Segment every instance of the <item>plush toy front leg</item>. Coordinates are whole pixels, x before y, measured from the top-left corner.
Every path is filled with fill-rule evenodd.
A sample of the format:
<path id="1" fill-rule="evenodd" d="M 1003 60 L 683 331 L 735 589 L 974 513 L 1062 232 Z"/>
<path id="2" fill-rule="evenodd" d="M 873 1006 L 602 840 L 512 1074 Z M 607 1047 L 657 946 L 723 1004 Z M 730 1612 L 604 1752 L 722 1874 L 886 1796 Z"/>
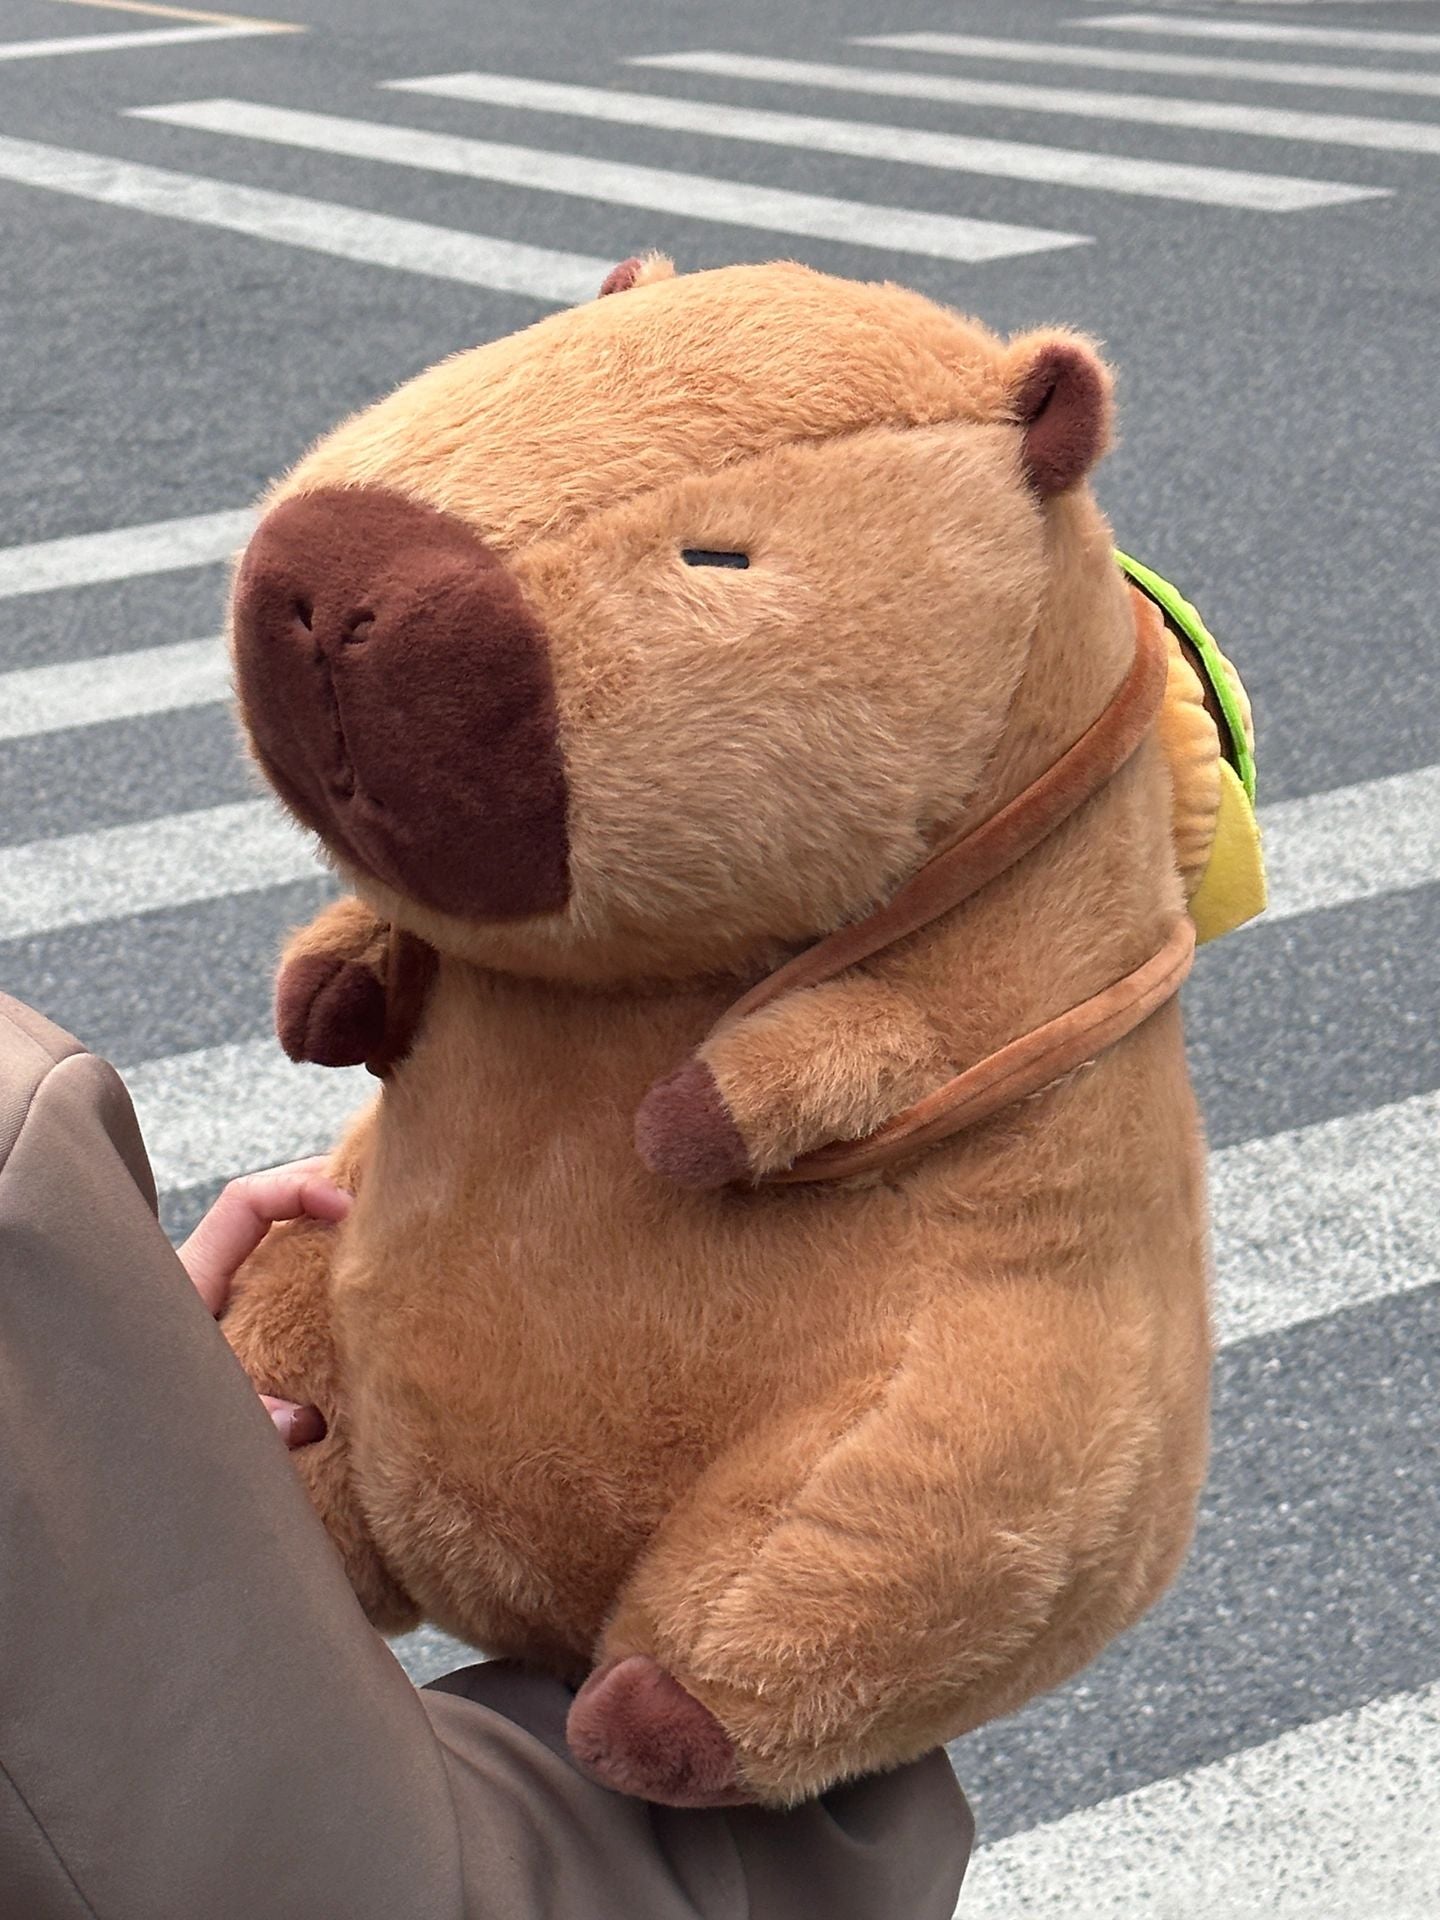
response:
<path id="1" fill-rule="evenodd" d="M 276 1226 L 241 1270 L 220 1327 L 258 1391 L 318 1407 L 327 1424 L 323 1439 L 297 1450 L 290 1456 L 343 1562 L 350 1582 L 371 1623 L 388 1634 L 416 1625 L 420 1612 L 383 1564 L 357 1496 L 352 1471 L 344 1386 L 337 1360 L 330 1316 L 331 1267 L 341 1229 L 307 1219 Z"/>
<path id="2" fill-rule="evenodd" d="M 884 981 L 856 973 L 814 988 L 796 991 L 713 1035 L 679 1070 L 650 1089 L 637 1114 L 635 1144 L 650 1170 L 688 1187 L 711 1188 L 758 1177 L 788 1166 L 803 1153 L 835 1140 L 861 1139 L 952 1076 L 939 1035 L 916 1006 Z"/>
<path id="3" fill-rule="evenodd" d="M 330 1066 L 360 1065 L 378 1051 L 384 1038 L 386 1011 L 385 976 L 390 928 L 357 898 L 345 898 L 331 904 L 289 940 L 283 953 L 277 979 L 275 1009 L 277 1034 L 286 1053 L 294 1060 Z"/>

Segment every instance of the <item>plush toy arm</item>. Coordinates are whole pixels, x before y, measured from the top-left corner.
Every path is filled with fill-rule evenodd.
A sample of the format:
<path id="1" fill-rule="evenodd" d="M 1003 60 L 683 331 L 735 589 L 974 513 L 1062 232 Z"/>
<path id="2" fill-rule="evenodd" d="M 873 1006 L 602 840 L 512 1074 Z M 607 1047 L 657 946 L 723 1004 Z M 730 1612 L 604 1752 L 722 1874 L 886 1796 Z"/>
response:
<path id="1" fill-rule="evenodd" d="M 315 920 L 292 936 L 283 953 L 277 979 L 275 1002 L 276 1029 L 283 1049 L 294 1060 L 330 1066 L 360 1065 L 379 1051 L 384 1037 L 386 1017 L 385 973 L 389 940 L 389 927 L 358 899 L 344 898 L 325 908 Z"/>
<path id="2" fill-rule="evenodd" d="M 636 1145 L 649 1169 L 686 1186 L 711 1189 L 787 1167 L 802 1154 L 831 1141 L 861 1138 L 949 1079 L 954 1072 L 939 1035 L 917 1006 L 886 983 L 857 972 L 814 988 L 796 991 L 713 1035 L 677 1072 L 652 1086 L 637 1114 Z"/>

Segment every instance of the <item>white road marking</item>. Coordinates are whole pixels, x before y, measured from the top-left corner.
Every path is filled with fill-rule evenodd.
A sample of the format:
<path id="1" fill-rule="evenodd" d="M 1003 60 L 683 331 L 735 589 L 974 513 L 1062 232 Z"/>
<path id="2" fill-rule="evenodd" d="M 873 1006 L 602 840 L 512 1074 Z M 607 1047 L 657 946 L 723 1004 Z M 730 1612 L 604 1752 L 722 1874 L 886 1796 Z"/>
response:
<path id="1" fill-rule="evenodd" d="M 1210 1159 L 1211 1204 L 1216 1256 L 1215 1318 L 1218 1343 L 1224 1348 L 1440 1282 L 1440 1217 L 1432 1205 L 1440 1095 L 1431 1092 L 1354 1116 L 1334 1119 L 1221 1150 Z M 325 1150 L 375 1087 L 363 1069 L 297 1068 L 268 1037 L 148 1061 L 126 1073 L 162 1192 L 222 1180 L 242 1171 Z"/>
<path id="2" fill-rule="evenodd" d="M 0 848 L 0 939 L 17 939 L 315 878 L 321 872 L 314 846 L 269 799 L 238 802 Z"/>
<path id="3" fill-rule="evenodd" d="M 1440 766 L 1431 766 L 1274 804 L 1260 809 L 1271 904 L 1260 922 L 1357 901 L 1397 889 L 1416 887 L 1440 881 Z"/>
<path id="4" fill-rule="evenodd" d="M 1085 244 L 1089 236 L 805 194 L 747 182 L 663 170 L 580 155 L 485 142 L 454 135 L 222 99 L 129 110 L 137 117 L 311 150 L 563 194 L 614 205 L 672 213 L 687 218 L 972 263 Z"/>
<path id="5" fill-rule="evenodd" d="M 406 1634 L 392 1638 L 389 1642 L 392 1652 L 415 1684 L 421 1686 L 458 1668 L 483 1662 L 487 1656 L 431 1625 L 424 1625 Z"/>
<path id="6" fill-rule="evenodd" d="M 268 18 L 160 4 L 155 0 L 50 0 L 50 4 L 67 4 L 80 6 L 88 10 L 111 10 L 207 24 L 231 25 L 276 32 L 302 33 L 309 30 L 302 24 Z"/>
<path id="7" fill-rule="evenodd" d="M 13 939 L 313 877 L 319 869 L 307 843 L 268 799 L 242 802 L 0 848 L 0 939 Z M 1262 808 L 1271 906 L 1254 926 L 1440 880 L 1440 765 Z"/>
<path id="8" fill-rule="evenodd" d="M 1388 189 L 1092 152 L 859 121 L 840 120 L 474 72 L 387 82 L 388 88 L 439 97 L 732 140 L 1062 186 L 1261 211 L 1291 212 L 1388 195 Z"/>
<path id="9" fill-rule="evenodd" d="M 250 535 L 255 515 L 247 509 L 183 518 L 0 548 L 0 598 L 71 588 L 211 564 L 231 557 Z"/>
<path id="10" fill-rule="evenodd" d="M 1210 1171 L 1216 1274 L 1214 1309 L 1218 1341 L 1229 1345 L 1440 1281 L 1440 1210 L 1434 1203 L 1440 1160 L 1440 1093 L 1430 1092 L 1375 1109 L 1250 1141 L 1211 1154 Z"/>
<path id="11" fill-rule="evenodd" d="M 628 63 L 667 70 L 707 74 L 729 79 L 1050 114 L 1107 121 L 1164 126 L 1427 155 L 1440 154 L 1440 123 L 1350 116 L 1131 93 L 1115 93 L 968 79 L 958 77 L 704 51 L 635 57 Z"/>
<path id="12" fill-rule="evenodd" d="M 108 52 L 177 44 L 226 40 L 276 32 L 276 28 L 269 25 L 230 25 L 226 24 L 115 32 L 103 34 L 81 35 L 0 43 L 0 62 Z"/>
<path id="13" fill-rule="evenodd" d="M 1194 18 L 1170 15 L 1136 13 L 1095 16 L 1077 20 L 1071 25 L 1137 34 L 1272 44 L 1285 44 L 1351 48 L 1379 52 L 1410 52 L 1440 55 L 1440 34 L 1382 29 L 1333 28 L 1235 20 Z"/>
<path id="14" fill-rule="evenodd" d="M 149 1061 L 126 1070 L 125 1076 L 160 1192 L 172 1192 L 323 1151 L 334 1145 L 347 1122 L 377 1090 L 378 1082 L 362 1068 L 332 1069 L 290 1063 L 274 1040 L 231 1043 Z"/>
<path id="15" fill-rule="evenodd" d="M 0 742 L 218 702 L 229 698 L 230 668 L 223 637 L 216 636 L 0 673 Z"/>
<path id="16" fill-rule="evenodd" d="M 0 138 L 0 178 L 367 264 L 461 282 L 559 305 L 592 299 L 613 261 L 387 216 L 351 207 L 9 138 Z"/>
<path id="17" fill-rule="evenodd" d="M 978 1850 L 957 1909 L 958 1920 L 1198 1920 L 1434 1920 L 1440 1877 L 1440 1822 L 1435 1819 L 1435 1782 L 1440 1776 L 1440 1684 L 1370 1702 L 1357 1709 L 1286 1732 L 1273 1740 Z"/>
<path id="18" fill-rule="evenodd" d="M 1060 66 L 1241 81 L 1246 83 L 1376 91 L 1432 97 L 1440 96 L 1440 73 L 1260 60 L 1115 48 L 1061 45 L 1039 40 L 1008 40 L 937 32 L 919 32 L 851 37 L 853 45 L 954 57 L 1031 63 L 1048 67 Z"/>

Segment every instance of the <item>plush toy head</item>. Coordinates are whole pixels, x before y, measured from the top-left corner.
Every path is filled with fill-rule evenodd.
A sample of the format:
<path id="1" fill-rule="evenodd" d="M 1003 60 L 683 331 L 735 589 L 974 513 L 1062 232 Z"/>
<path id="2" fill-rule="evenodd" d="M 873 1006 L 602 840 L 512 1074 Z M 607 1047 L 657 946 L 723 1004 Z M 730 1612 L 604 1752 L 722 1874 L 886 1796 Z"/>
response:
<path id="1" fill-rule="evenodd" d="M 438 948 L 518 972 L 597 980 L 743 967 L 866 909 L 923 859 L 929 839 L 965 815 L 1024 670 L 1047 570 L 1047 509 L 1082 480 L 1108 438 L 1109 378 L 1085 342 L 1051 331 L 1010 344 L 904 290 L 832 280 L 791 265 L 733 268 L 674 279 L 662 263 L 627 263 L 610 277 L 611 296 L 439 365 L 328 437 L 276 488 L 236 583 L 234 630 L 240 697 L 256 755 L 277 790 L 379 912 Z"/>

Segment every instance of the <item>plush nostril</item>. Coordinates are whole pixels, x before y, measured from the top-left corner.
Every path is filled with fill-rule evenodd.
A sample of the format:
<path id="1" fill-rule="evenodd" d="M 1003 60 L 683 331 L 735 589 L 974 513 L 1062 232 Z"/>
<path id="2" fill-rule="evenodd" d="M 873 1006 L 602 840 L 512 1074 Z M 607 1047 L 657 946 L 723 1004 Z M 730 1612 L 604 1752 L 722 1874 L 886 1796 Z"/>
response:
<path id="1" fill-rule="evenodd" d="M 288 806 L 350 865 L 436 910 L 490 920 L 526 917 L 563 910 L 569 896 L 568 801 L 547 633 L 505 560 L 461 519 L 380 489 L 357 486 L 294 494 L 267 512 L 246 550 L 233 593 L 233 636 L 238 691 L 255 753 Z"/>

